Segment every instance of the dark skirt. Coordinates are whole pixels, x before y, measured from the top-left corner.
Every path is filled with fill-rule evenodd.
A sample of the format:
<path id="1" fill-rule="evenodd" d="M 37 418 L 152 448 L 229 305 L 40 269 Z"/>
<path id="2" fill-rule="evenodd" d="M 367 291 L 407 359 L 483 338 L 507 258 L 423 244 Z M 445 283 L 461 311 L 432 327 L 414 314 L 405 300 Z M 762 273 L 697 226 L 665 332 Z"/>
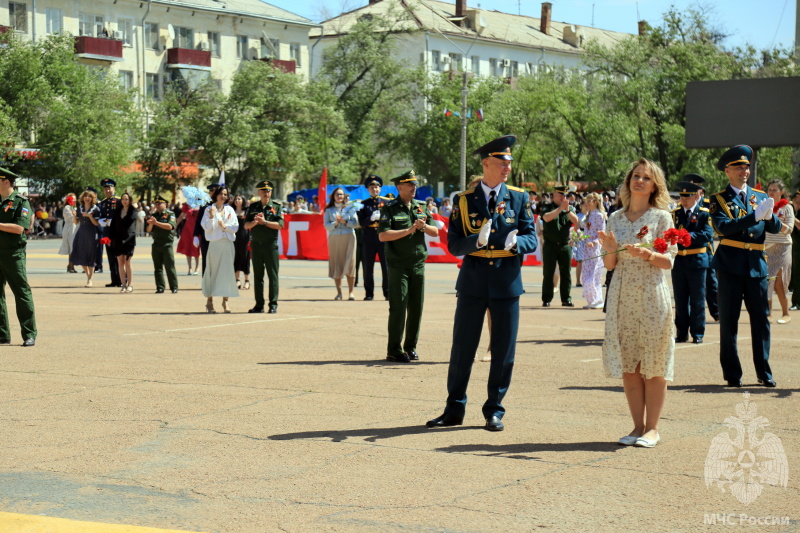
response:
<path id="1" fill-rule="evenodd" d="M 244 217 L 239 217 L 239 226 L 236 235 L 236 239 L 234 243 L 235 250 L 234 263 L 234 270 L 238 272 L 240 271 L 248 275 L 250 274 L 250 253 L 249 248 L 250 232 L 244 227 L 245 221 Z"/>
<path id="2" fill-rule="evenodd" d="M 98 233 L 97 228 L 86 218 L 81 218 L 73 243 L 73 249 L 70 255 L 70 262 L 77 266 L 89 266 L 94 267 L 96 263 L 96 256 Z"/>

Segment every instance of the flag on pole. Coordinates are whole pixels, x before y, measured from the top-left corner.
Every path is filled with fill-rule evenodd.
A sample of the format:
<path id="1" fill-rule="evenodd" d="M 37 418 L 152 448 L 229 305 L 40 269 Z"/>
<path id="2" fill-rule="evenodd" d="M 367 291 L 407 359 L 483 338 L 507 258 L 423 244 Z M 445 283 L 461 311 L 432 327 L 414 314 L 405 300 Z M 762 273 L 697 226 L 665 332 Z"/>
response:
<path id="1" fill-rule="evenodd" d="M 225 184 L 225 173 L 224 168 L 220 173 L 218 184 L 220 186 L 224 186 Z"/>
<path id="2" fill-rule="evenodd" d="M 472 108 L 470 107 L 467 112 L 467 118 L 471 118 L 472 114 Z"/>
<path id="3" fill-rule="evenodd" d="M 477 117 L 479 121 L 483 121 L 483 113 L 482 109 L 479 108 L 476 113 L 476 117 Z"/>
<path id="4" fill-rule="evenodd" d="M 459 111 L 452 111 L 452 115 L 458 117 L 462 116 L 461 115 Z"/>
<path id="5" fill-rule="evenodd" d="M 444 110 L 444 114 L 447 118 L 448 117 L 452 115 L 452 113 L 449 109 L 445 108 Z"/>
<path id="6" fill-rule="evenodd" d="M 324 213 L 325 207 L 327 203 L 327 167 L 324 167 L 321 175 L 319 184 L 318 193 L 318 201 L 320 213 Z"/>

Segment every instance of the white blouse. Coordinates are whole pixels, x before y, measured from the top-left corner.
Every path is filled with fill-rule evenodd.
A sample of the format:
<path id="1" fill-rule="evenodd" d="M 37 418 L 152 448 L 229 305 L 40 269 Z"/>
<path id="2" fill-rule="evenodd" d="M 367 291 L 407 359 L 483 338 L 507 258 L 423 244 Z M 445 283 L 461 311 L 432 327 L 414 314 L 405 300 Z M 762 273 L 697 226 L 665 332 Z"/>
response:
<path id="1" fill-rule="evenodd" d="M 205 231 L 205 236 L 207 241 L 211 242 L 226 238 L 231 241 L 235 241 L 236 235 L 239 225 L 238 219 L 233 208 L 228 205 L 224 205 L 222 211 L 217 211 L 215 217 L 210 217 L 211 207 L 205 208 L 201 222 L 201 226 Z M 224 228 L 220 227 L 218 220 L 224 221 Z"/>

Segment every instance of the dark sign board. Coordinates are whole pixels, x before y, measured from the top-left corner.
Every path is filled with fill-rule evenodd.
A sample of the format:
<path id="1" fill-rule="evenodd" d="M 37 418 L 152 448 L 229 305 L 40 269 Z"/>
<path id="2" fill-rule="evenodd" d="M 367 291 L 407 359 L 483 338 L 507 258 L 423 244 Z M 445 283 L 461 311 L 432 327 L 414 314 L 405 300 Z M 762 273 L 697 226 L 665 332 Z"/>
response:
<path id="1" fill-rule="evenodd" d="M 693 82 L 687 83 L 686 100 L 686 147 L 691 148 L 715 148 L 746 144 L 755 147 L 800 146 L 800 77 Z"/>

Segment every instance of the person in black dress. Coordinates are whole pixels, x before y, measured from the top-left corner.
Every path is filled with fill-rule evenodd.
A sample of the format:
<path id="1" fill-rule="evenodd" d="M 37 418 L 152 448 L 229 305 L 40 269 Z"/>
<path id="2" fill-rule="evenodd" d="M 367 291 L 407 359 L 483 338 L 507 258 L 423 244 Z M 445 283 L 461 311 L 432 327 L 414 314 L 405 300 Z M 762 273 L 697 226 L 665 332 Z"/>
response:
<path id="1" fill-rule="evenodd" d="M 136 243 L 136 218 L 131 195 L 125 191 L 120 198 L 120 204 L 113 214 L 110 225 L 111 250 L 117 259 L 122 293 L 132 292 L 132 277 L 131 260 Z"/>
<path id="2" fill-rule="evenodd" d="M 236 239 L 234 243 L 235 248 L 234 267 L 236 275 L 236 280 L 237 288 L 242 288 L 246 290 L 250 288 L 249 276 L 250 274 L 250 252 L 249 248 L 250 232 L 244 226 L 247 210 L 249 203 L 247 199 L 241 195 L 237 194 L 233 199 L 231 204 L 239 221 L 239 227 L 236 233 Z M 244 285 L 241 284 L 240 277 L 244 272 Z"/>
<path id="3" fill-rule="evenodd" d="M 96 191 L 92 188 L 88 188 L 81 195 L 74 221 L 78 228 L 73 243 L 73 249 L 69 259 L 73 265 L 83 267 L 87 277 L 86 287 L 92 287 L 92 278 L 94 274 L 98 235 L 97 228 L 99 224 L 97 218 L 99 214 Z"/>

